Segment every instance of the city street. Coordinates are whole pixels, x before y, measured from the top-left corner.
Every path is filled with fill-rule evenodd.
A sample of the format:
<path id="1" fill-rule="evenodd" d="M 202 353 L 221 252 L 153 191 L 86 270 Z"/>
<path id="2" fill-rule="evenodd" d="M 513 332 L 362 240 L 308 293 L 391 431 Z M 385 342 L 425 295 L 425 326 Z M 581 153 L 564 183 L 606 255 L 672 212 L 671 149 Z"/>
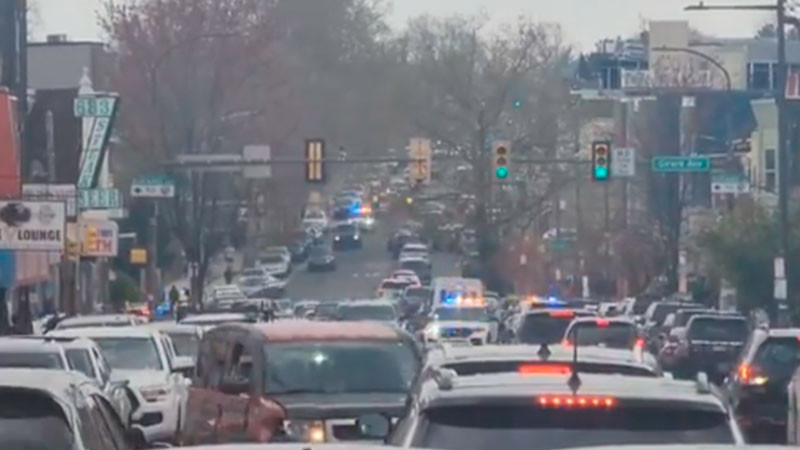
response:
<path id="1" fill-rule="evenodd" d="M 315 300 L 365 299 L 373 297 L 378 283 L 390 274 L 396 264 L 386 250 L 386 241 L 393 230 L 384 226 L 379 223 L 375 231 L 364 235 L 364 246 L 361 250 L 340 251 L 336 253 L 337 263 L 337 271 L 308 273 L 303 263 L 295 266 L 287 287 L 287 296 L 294 300 L 310 299 Z M 458 256 L 454 254 L 432 253 L 431 257 L 433 268 L 433 276 L 459 275 Z"/>

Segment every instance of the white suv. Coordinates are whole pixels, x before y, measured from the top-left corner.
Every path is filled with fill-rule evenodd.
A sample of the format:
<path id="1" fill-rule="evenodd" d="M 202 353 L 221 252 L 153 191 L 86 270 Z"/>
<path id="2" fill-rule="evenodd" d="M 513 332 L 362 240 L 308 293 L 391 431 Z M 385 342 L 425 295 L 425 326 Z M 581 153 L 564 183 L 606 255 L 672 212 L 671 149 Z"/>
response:
<path id="1" fill-rule="evenodd" d="M 167 335 L 161 331 L 145 327 L 121 327 L 119 328 L 84 328 L 58 331 L 50 334 L 57 336 L 85 337 L 94 340 L 102 350 L 112 369 L 112 377 L 127 379 L 139 405 L 132 415 L 132 423 L 142 428 L 148 442 L 174 440 L 179 430 L 184 417 L 189 383 L 179 372 L 185 368 L 176 363 L 172 344 Z"/>

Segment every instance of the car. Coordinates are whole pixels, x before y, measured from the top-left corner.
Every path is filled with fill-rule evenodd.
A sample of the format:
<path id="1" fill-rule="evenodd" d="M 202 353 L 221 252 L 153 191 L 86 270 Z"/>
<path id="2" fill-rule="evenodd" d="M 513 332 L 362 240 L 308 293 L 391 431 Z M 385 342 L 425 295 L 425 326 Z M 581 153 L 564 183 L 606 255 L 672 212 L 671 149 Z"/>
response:
<path id="1" fill-rule="evenodd" d="M 309 255 L 310 246 L 312 245 L 313 239 L 309 236 L 295 239 L 288 247 L 291 253 L 291 263 L 301 263 L 306 261 Z"/>
<path id="2" fill-rule="evenodd" d="M 399 269 L 392 272 L 390 278 L 398 280 L 407 281 L 413 286 L 421 286 L 422 284 L 419 278 L 414 271 L 406 269 Z"/>
<path id="3" fill-rule="evenodd" d="M 67 359 L 64 347 L 54 342 L 42 339 L 34 340 L 32 339 L 26 340 L 11 338 L 2 338 L 0 341 L 0 367 L 7 368 L 32 368 L 62 370 L 70 370 L 71 368 Z"/>
<path id="4" fill-rule="evenodd" d="M 421 336 L 425 343 L 429 344 L 446 342 L 473 345 L 484 345 L 494 342 L 498 336 L 498 323 L 489 313 L 485 306 L 477 305 L 473 306 L 438 306 L 431 313 L 429 322 L 423 331 Z"/>
<path id="5" fill-rule="evenodd" d="M 410 280 L 400 280 L 391 278 L 387 278 L 382 281 L 379 286 L 376 293 L 377 298 L 392 300 L 396 300 L 400 298 L 407 287 L 414 285 Z"/>
<path id="6" fill-rule="evenodd" d="M 797 388 L 793 376 L 800 365 L 800 327 L 786 329 L 754 329 L 740 353 L 736 367 L 732 370 L 723 386 L 735 415 L 751 442 L 772 442 L 776 439 L 782 440 L 787 434 L 794 435 L 787 432 L 787 418 L 797 411 Z M 796 426 L 796 414 L 791 425 Z"/>
<path id="7" fill-rule="evenodd" d="M 356 300 L 352 301 L 340 302 L 337 307 L 336 316 L 337 320 L 348 321 L 376 321 L 397 324 L 398 316 L 393 302 L 381 300 Z"/>
<path id="8" fill-rule="evenodd" d="M 114 328 L 82 328 L 54 331 L 54 337 L 82 337 L 91 339 L 97 343 L 111 366 L 112 374 L 128 379 L 138 405 L 132 416 L 132 423 L 141 428 L 148 442 L 163 441 L 174 441 L 184 421 L 183 416 L 188 395 L 186 380 L 180 372 L 186 368 L 177 364 L 169 337 L 161 331 L 145 327 L 116 327 Z"/>
<path id="9" fill-rule="evenodd" d="M 642 351 L 645 345 L 644 339 L 640 336 L 637 324 L 628 318 L 586 317 L 579 317 L 572 320 L 568 326 L 563 337 L 564 345 L 595 346 Z"/>
<path id="10" fill-rule="evenodd" d="M 707 373 L 714 382 L 721 383 L 730 372 L 736 361 L 749 334 L 749 324 L 744 316 L 729 314 L 694 314 L 689 320 L 685 328 L 680 328 L 680 333 L 675 335 L 669 345 L 663 348 L 659 356 L 662 361 L 669 361 L 670 370 L 677 375 L 683 377 L 694 377 L 697 372 L 701 371 Z"/>
<path id="11" fill-rule="evenodd" d="M 223 313 L 205 313 L 190 315 L 182 319 L 178 324 L 185 325 L 197 326 L 204 330 L 206 330 L 215 326 L 231 323 L 254 323 L 259 319 L 252 314 L 241 312 L 225 312 Z"/>
<path id="12" fill-rule="evenodd" d="M 264 442 L 282 440 L 318 443 L 366 439 L 359 418 L 378 415 L 391 419 L 399 417 L 404 409 L 407 393 L 421 365 L 421 357 L 411 336 L 392 326 L 374 322 L 314 322 L 299 320 L 288 320 L 262 324 L 230 324 L 213 329 L 204 335 L 196 375 L 193 381 L 189 401 L 189 415 L 181 440 L 188 445 L 222 442 Z M 226 427 L 216 427 L 218 414 L 226 418 Z"/>
<path id="13" fill-rule="evenodd" d="M 429 259 L 429 251 L 427 245 L 423 243 L 417 242 L 409 242 L 404 244 L 401 249 L 396 258 L 399 260 L 414 258 L 418 258 Z"/>
<path id="14" fill-rule="evenodd" d="M 665 378 L 580 373 L 543 366 L 535 370 L 462 376 L 449 369 L 438 370 L 420 386 L 418 395 L 412 396 L 405 414 L 393 429 L 386 442 L 400 448 L 413 446 L 455 450 L 483 450 L 489 446 L 503 450 L 556 449 L 583 446 L 618 444 L 644 444 L 658 442 L 705 444 L 743 444 L 744 440 L 734 417 L 730 414 L 724 401 L 714 393 L 707 379 L 699 378 L 697 382 L 672 380 Z"/>
<path id="15" fill-rule="evenodd" d="M 291 263 L 290 265 L 291 256 L 288 257 L 281 252 L 274 252 L 272 253 L 262 253 L 258 258 L 256 265 L 266 271 L 270 275 L 279 278 L 285 278 L 289 276 L 291 272 Z"/>
<path id="16" fill-rule="evenodd" d="M 692 302 L 666 301 L 658 301 L 650 304 L 647 309 L 644 315 L 644 327 L 648 349 L 655 354 L 657 354 L 662 344 L 662 338 L 664 331 L 664 323 L 669 314 L 671 314 L 681 309 L 699 309 L 703 306 Z"/>
<path id="17" fill-rule="evenodd" d="M 303 229 L 313 229 L 323 231 L 328 227 L 328 219 L 324 211 L 320 209 L 309 209 L 306 213 L 302 220 L 302 224 L 301 225 Z"/>
<path id="18" fill-rule="evenodd" d="M 331 248 L 326 245 L 317 245 L 312 247 L 310 251 L 308 260 L 306 264 L 308 272 L 321 271 L 329 271 L 336 270 L 336 258 Z"/>
<path id="19" fill-rule="evenodd" d="M 367 209 L 369 207 L 362 207 L 359 217 L 352 219 L 357 225 L 362 232 L 368 233 L 374 231 L 375 227 L 375 218 L 373 217 L 371 208 Z"/>
<path id="20" fill-rule="evenodd" d="M 291 252 L 288 246 L 271 246 L 264 249 L 262 253 L 265 254 L 278 254 L 282 256 L 287 263 L 291 264 Z"/>
<path id="21" fill-rule="evenodd" d="M 314 307 L 312 316 L 314 320 L 319 321 L 329 321 L 336 320 L 336 316 L 339 302 L 337 301 L 321 301 Z"/>
<path id="22" fill-rule="evenodd" d="M 413 271 L 417 275 L 422 285 L 430 285 L 432 280 L 432 266 L 430 260 L 425 257 L 419 256 L 412 256 L 410 257 L 401 258 L 397 264 L 400 269 Z"/>
<path id="23" fill-rule="evenodd" d="M 272 305 L 274 313 L 275 318 L 277 319 L 294 318 L 294 305 L 291 299 L 287 299 L 272 300 Z"/>
<path id="24" fill-rule="evenodd" d="M 333 228 L 333 250 L 354 249 L 358 249 L 362 248 L 363 244 L 358 228 L 354 223 L 340 223 Z"/>
<path id="25" fill-rule="evenodd" d="M 2 368 L 0 374 L 0 449 L 59 449 L 82 450 L 111 449 L 125 450 L 142 449 L 148 447 L 140 429 L 126 428 L 104 393 L 79 372 L 57 371 L 45 369 L 16 369 Z"/>
<path id="26" fill-rule="evenodd" d="M 541 309 L 531 309 L 512 318 L 508 324 L 508 328 L 512 335 L 511 339 L 514 343 L 527 344 L 555 344 L 561 342 L 569 325 L 575 318 L 596 315 L 592 312 L 584 309 L 562 308 L 543 308 Z"/>
<path id="27" fill-rule="evenodd" d="M 104 315 L 96 315 L 76 316 L 63 319 L 55 326 L 55 330 L 61 330 L 77 328 L 96 327 L 123 327 L 139 325 L 147 322 L 142 317 L 130 314 L 108 314 Z"/>
<path id="28" fill-rule="evenodd" d="M 229 309 L 237 302 L 247 298 L 246 297 L 238 285 L 232 284 L 227 285 L 220 285 L 209 288 L 204 296 L 207 300 L 203 301 L 210 307 L 218 309 Z"/>
<path id="29" fill-rule="evenodd" d="M 199 343 L 202 337 L 203 329 L 201 326 L 187 323 L 177 323 L 169 321 L 163 321 L 159 322 L 153 322 L 147 326 L 159 330 L 167 335 L 171 340 L 176 357 L 181 358 L 190 358 L 194 361 L 197 355 Z"/>
<path id="30" fill-rule="evenodd" d="M 418 236 L 416 232 L 408 229 L 400 229 L 391 236 L 387 242 L 387 251 L 391 252 L 396 260 L 399 255 L 400 251 L 407 242 L 418 239 Z"/>
<path id="31" fill-rule="evenodd" d="M 408 285 L 404 290 L 401 298 L 399 302 L 399 307 L 403 316 L 408 317 L 426 313 L 430 307 L 433 296 L 433 289 L 428 286 L 412 286 Z"/>
<path id="32" fill-rule="evenodd" d="M 293 312 L 294 316 L 299 319 L 306 318 L 313 314 L 320 302 L 315 300 L 302 300 L 294 303 Z"/>
<path id="33" fill-rule="evenodd" d="M 280 280 L 268 274 L 268 275 L 240 277 L 237 284 L 241 292 L 248 298 L 259 297 L 268 297 L 277 298 L 283 296 L 285 292 L 286 281 Z"/>

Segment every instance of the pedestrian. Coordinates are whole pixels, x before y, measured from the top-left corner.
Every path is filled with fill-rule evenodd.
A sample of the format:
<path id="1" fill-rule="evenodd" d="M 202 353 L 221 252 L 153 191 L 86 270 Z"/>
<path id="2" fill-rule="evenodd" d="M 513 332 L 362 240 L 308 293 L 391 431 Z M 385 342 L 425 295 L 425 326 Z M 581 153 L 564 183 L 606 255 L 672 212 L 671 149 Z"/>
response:
<path id="1" fill-rule="evenodd" d="M 174 311 L 175 307 L 180 299 L 180 294 L 178 290 L 175 285 L 172 285 L 172 286 L 169 292 L 168 297 L 170 306 L 170 310 Z"/>
<path id="2" fill-rule="evenodd" d="M 226 284 L 231 284 L 233 280 L 233 273 L 232 269 L 229 265 L 224 272 L 224 276 Z"/>

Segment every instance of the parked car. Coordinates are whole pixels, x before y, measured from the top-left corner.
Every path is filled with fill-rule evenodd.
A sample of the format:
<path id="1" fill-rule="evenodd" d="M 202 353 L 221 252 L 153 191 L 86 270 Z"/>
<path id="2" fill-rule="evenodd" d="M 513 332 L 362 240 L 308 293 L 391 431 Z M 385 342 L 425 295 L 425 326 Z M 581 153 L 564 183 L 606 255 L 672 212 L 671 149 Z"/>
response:
<path id="1" fill-rule="evenodd" d="M 138 315 L 128 314 L 109 314 L 105 315 L 95 315 L 77 316 L 66 318 L 58 322 L 55 329 L 60 330 L 91 327 L 123 327 L 139 325 L 147 322 L 147 320 Z"/>

